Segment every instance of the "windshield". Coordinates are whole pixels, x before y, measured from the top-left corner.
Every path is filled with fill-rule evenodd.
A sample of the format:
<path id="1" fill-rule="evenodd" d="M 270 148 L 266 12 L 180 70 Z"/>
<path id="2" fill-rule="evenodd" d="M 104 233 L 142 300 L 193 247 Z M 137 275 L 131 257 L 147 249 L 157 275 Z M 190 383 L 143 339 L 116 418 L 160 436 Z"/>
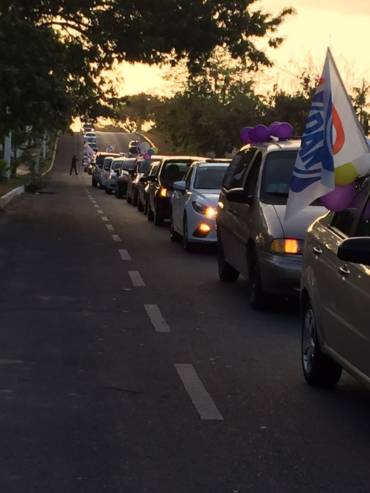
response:
<path id="1" fill-rule="evenodd" d="M 283 205 L 287 203 L 292 173 L 298 150 L 293 151 L 287 151 L 271 152 L 267 157 L 264 166 L 262 177 L 260 196 L 262 202 L 277 205 Z"/>
<path id="2" fill-rule="evenodd" d="M 133 170 L 135 166 L 136 162 L 136 160 L 134 159 L 132 160 L 127 160 L 122 163 L 122 169 L 125 170 Z"/>
<path id="3" fill-rule="evenodd" d="M 223 178 L 228 166 L 227 165 L 223 166 L 204 166 L 198 167 L 195 177 L 194 186 L 195 189 L 199 189 L 220 190 L 222 184 Z"/>
<path id="4" fill-rule="evenodd" d="M 119 170 L 121 166 L 122 163 L 120 161 L 118 162 L 113 162 L 112 165 L 112 169 L 115 171 Z"/>
<path id="5" fill-rule="evenodd" d="M 164 164 L 161 174 L 161 178 L 168 181 L 172 182 L 182 180 L 187 171 L 192 161 L 169 161 Z"/>

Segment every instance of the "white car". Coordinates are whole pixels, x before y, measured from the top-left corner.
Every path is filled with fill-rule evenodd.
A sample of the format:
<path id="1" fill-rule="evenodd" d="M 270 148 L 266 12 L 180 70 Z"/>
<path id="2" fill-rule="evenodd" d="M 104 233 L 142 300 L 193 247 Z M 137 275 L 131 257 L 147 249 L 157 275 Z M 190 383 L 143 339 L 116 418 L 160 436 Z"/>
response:
<path id="1" fill-rule="evenodd" d="M 215 161 L 213 162 L 195 162 L 190 167 L 182 181 L 178 181 L 173 184 L 173 192 L 171 198 L 171 239 L 175 240 L 180 237 L 182 237 L 184 249 L 189 250 L 196 243 L 213 243 L 217 241 L 216 224 L 217 205 L 224 175 L 228 167 L 230 160 Z"/>
<path id="2" fill-rule="evenodd" d="M 302 317 L 302 341 L 301 352 L 304 377 L 309 384 L 324 387 L 333 386 L 338 382 L 343 368 L 359 380 L 370 386 L 370 322 L 369 318 L 370 296 L 370 178 L 366 178 L 362 183 L 355 199 L 349 208 L 340 212 L 327 214 L 317 219 L 310 227 L 307 234 L 304 249 L 301 287 Z"/>

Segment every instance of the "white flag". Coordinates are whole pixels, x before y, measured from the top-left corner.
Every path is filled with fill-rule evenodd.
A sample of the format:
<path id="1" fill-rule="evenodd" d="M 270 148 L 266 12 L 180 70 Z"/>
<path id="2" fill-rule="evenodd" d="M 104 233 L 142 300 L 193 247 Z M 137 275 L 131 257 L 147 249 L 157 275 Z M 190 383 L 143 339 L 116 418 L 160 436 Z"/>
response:
<path id="1" fill-rule="evenodd" d="M 330 51 L 328 50 L 321 79 L 313 98 L 312 104 L 293 171 L 285 218 L 287 220 L 315 200 L 323 196 L 335 188 L 335 178 L 341 171 L 348 172 L 350 167 L 354 174 L 364 174 L 365 168 L 370 169 L 370 158 L 369 149 L 362 129 L 355 114 L 352 104 L 347 94 Z"/>

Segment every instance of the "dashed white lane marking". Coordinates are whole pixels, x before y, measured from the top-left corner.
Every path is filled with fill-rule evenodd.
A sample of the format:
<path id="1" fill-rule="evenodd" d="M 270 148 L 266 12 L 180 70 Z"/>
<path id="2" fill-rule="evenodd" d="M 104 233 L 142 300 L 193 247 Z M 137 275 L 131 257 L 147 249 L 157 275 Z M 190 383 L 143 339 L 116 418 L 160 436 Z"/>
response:
<path id="1" fill-rule="evenodd" d="M 144 307 L 149 317 L 152 324 L 157 332 L 166 333 L 170 332 L 170 328 L 169 326 L 162 315 L 158 306 L 153 304 L 145 304 Z"/>
<path id="2" fill-rule="evenodd" d="M 124 249 L 119 249 L 118 251 L 120 256 L 122 260 L 126 261 L 130 261 L 131 259 L 131 257 L 128 251 Z"/>
<path id="3" fill-rule="evenodd" d="M 114 229 L 113 225 L 109 224 L 104 225 L 106 226 L 107 230 L 112 231 L 114 231 Z"/>
<path id="4" fill-rule="evenodd" d="M 128 274 L 134 287 L 145 287 L 145 283 L 139 271 L 128 271 Z"/>
<path id="5" fill-rule="evenodd" d="M 204 386 L 195 369 L 192 364 L 175 364 L 175 367 L 180 378 L 184 386 L 201 418 L 205 420 L 216 420 L 223 421 L 223 417 L 217 408 L 212 398 Z"/>
<path id="6" fill-rule="evenodd" d="M 101 217 L 102 221 L 106 222 L 109 221 L 108 217 L 107 216 L 103 216 Z"/>
<path id="7" fill-rule="evenodd" d="M 94 207 L 98 209 L 99 209 L 99 205 L 98 204 L 94 204 Z"/>
<path id="8" fill-rule="evenodd" d="M 99 214 L 104 214 L 104 213 L 101 209 L 97 209 L 96 212 Z"/>
<path id="9" fill-rule="evenodd" d="M 122 242 L 122 241 L 119 235 L 115 234 L 114 235 L 113 233 L 112 238 L 115 242 Z"/>

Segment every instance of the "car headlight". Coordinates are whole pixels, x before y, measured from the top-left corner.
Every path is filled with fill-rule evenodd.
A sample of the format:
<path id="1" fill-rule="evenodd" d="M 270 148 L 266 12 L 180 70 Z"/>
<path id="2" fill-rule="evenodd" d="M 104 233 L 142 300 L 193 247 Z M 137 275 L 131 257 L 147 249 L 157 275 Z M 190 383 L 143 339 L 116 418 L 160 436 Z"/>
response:
<path id="1" fill-rule="evenodd" d="M 281 238 L 279 239 L 273 239 L 271 246 L 271 251 L 274 253 L 280 254 L 301 255 L 303 252 L 303 248 L 304 244 L 303 240 L 298 239 L 294 238 Z"/>
<path id="2" fill-rule="evenodd" d="M 196 201 L 193 201 L 192 204 L 193 209 L 197 212 L 205 216 L 210 219 L 216 218 L 217 212 L 216 208 L 200 203 Z"/>

